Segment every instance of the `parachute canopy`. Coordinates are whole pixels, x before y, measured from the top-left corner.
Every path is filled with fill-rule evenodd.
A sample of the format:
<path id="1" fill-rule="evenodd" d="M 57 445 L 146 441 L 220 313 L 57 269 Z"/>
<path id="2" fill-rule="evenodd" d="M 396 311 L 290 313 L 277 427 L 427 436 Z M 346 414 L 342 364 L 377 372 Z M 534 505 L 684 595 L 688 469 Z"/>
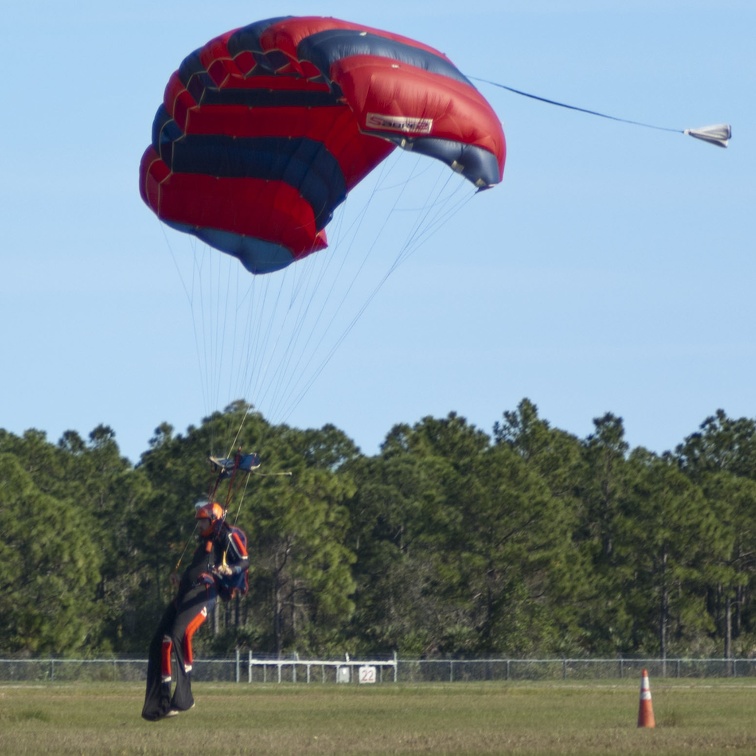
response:
<path id="1" fill-rule="evenodd" d="M 140 192 L 147 205 L 169 226 L 193 234 L 214 247 L 234 256 L 252 273 L 273 272 L 327 246 L 325 227 L 350 190 L 398 146 L 441 160 L 481 189 L 493 186 L 502 180 L 506 141 L 499 120 L 490 105 L 443 53 L 405 37 L 332 18 L 285 17 L 262 21 L 220 35 L 187 57 L 170 79 L 154 120 L 151 146 L 144 153 L 140 167 Z"/>

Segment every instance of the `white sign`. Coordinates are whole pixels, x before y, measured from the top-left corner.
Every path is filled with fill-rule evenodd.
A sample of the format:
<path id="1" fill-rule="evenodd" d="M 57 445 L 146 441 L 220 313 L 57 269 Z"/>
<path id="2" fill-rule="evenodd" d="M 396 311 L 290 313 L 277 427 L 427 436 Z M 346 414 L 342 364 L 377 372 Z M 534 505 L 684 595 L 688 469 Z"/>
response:
<path id="1" fill-rule="evenodd" d="M 376 683 L 376 666 L 359 666 L 359 684 L 368 683 Z"/>

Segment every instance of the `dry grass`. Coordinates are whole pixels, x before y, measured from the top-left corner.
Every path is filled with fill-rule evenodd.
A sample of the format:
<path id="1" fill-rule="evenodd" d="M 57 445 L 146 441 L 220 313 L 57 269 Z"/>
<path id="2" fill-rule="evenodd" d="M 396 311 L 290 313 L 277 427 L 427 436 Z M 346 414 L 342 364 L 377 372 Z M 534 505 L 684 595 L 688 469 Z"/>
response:
<path id="1" fill-rule="evenodd" d="M 352 685 L 297 685 L 195 684 L 196 709 L 154 724 L 141 720 L 142 687 L 132 684 L 91 684 L 9 685 L 0 687 L 0 752 L 4 754 L 265 754 L 328 754 L 391 753 L 473 754 L 494 753 L 539 754 L 643 754 L 756 753 L 756 685 L 745 681 L 687 681 L 663 683 L 651 681 L 657 728 L 652 730 L 636 728 L 639 688 L 635 682 L 569 684 L 539 683 L 356 686 Z"/>

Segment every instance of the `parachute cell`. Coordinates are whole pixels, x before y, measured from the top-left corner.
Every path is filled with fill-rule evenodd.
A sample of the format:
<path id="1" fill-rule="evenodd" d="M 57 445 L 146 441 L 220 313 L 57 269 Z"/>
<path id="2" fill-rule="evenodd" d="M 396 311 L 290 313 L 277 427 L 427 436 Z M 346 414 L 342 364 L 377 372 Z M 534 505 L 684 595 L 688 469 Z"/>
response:
<path id="1" fill-rule="evenodd" d="M 145 202 L 164 222 L 238 258 L 253 273 L 270 273 L 327 246 L 325 227 L 350 190 L 398 146 L 441 160 L 481 189 L 501 181 L 505 157 L 505 141 L 500 122 L 490 105 L 445 55 L 424 44 L 393 34 L 331 18 L 288 17 L 262 21 L 222 34 L 188 56 L 170 78 L 153 124 L 152 144 L 145 150 L 140 167 L 140 191 Z"/>

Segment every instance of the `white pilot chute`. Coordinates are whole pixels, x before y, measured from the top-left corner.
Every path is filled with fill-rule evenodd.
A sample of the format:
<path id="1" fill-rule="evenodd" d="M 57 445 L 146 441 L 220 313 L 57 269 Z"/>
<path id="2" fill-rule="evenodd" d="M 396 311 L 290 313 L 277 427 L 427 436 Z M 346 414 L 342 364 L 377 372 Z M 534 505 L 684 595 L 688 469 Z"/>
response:
<path id="1" fill-rule="evenodd" d="M 725 148 L 727 147 L 732 135 L 730 124 L 716 124 L 694 129 L 685 129 L 683 133 L 706 142 Z"/>

